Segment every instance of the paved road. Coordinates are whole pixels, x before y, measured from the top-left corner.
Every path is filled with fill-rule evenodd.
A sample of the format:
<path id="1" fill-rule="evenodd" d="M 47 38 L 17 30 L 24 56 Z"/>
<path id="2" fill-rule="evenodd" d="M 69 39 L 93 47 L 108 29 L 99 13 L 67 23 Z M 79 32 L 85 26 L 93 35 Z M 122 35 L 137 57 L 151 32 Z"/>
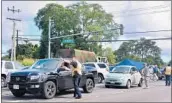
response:
<path id="1" fill-rule="evenodd" d="M 32 95 L 25 95 L 25 96 L 21 98 L 17 98 L 12 95 L 8 89 L 2 89 L 2 102 L 171 102 L 171 89 L 170 85 L 169 87 L 164 86 L 164 81 L 160 81 L 156 82 L 152 82 L 149 89 L 146 89 L 138 87 L 132 87 L 131 89 L 119 88 L 105 88 L 103 84 L 98 84 L 94 90 L 93 93 L 89 94 L 87 94 L 83 93 L 83 98 L 79 100 L 77 100 L 72 97 L 73 95 L 73 91 L 71 90 L 64 93 L 59 94 L 52 99 L 45 100 L 38 97 L 36 97 Z"/>

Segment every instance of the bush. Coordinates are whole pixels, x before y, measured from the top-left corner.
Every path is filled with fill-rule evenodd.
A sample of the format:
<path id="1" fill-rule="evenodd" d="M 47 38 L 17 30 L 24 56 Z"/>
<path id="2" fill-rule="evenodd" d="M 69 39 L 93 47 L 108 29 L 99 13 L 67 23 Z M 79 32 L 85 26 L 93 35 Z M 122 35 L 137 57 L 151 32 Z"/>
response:
<path id="1" fill-rule="evenodd" d="M 25 66 L 30 66 L 36 61 L 33 59 L 29 58 L 25 58 L 24 60 L 23 58 L 22 64 Z"/>

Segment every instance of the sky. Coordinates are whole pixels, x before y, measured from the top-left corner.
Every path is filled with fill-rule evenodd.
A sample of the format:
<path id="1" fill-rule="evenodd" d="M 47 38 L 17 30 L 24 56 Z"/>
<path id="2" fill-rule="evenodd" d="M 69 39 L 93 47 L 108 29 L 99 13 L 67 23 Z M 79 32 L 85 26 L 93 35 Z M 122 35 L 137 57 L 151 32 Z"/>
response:
<path id="1" fill-rule="evenodd" d="M 111 13 L 112 13 L 114 17 L 114 21 L 119 24 L 123 24 L 124 26 L 124 32 L 146 31 L 167 30 L 171 30 L 171 1 L 98 1 L 100 2 L 94 1 L 87 1 L 87 3 L 97 3 L 101 5 L 106 12 Z M 19 35 L 41 35 L 41 32 L 35 24 L 34 19 L 39 9 L 43 8 L 46 4 L 51 3 L 57 3 L 62 5 L 65 6 L 78 2 L 79 1 L 2 1 L 2 53 L 6 53 L 7 50 L 11 48 L 12 42 L 11 37 L 12 39 L 13 22 L 9 20 L 6 19 L 7 17 L 21 19 L 22 21 L 16 23 L 16 29 L 20 29 Z M 151 38 L 162 38 L 171 37 L 171 31 L 169 32 L 148 33 L 144 34 L 125 34 L 119 37 L 118 39 L 139 39 L 140 37 Z M 163 41 L 156 41 L 156 45 L 161 48 L 161 56 L 164 61 L 167 62 L 172 59 L 171 58 L 171 40 L 167 40 Z M 115 50 L 119 48 L 120 44 L 122 44 L 122 42 L 113 42 L 115 43 L 104 44 L 107 46 L 112 47 L 114 51 Z M 21 9 L 21 12 L 17 13 L 8 12 L 7 7 L 12 8 L 12 6 L 15 6 L 15 9 Z M 31 43 L 37 44 L 40 43 L 35 41 Z M 38 37 L 33 37 L 36 38 L 40 38 Z M 154 13 L 150 13 L 150 12 L 154 12 Z M 19 43 L 23 43 L 25 42 L 21 42 Z M 134 16 L 129 16 L 132 15 Z"/>

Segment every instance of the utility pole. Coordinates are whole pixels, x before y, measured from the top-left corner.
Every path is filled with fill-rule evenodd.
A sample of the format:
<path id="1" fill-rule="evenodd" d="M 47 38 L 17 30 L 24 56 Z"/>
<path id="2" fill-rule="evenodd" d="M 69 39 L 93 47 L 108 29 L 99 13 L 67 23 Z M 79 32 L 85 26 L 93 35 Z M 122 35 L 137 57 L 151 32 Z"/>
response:
<path id="1" fill-rule="evenodd" d="M 51 56 L 51 18 L 49 16 L 49 26 L 48 31 L 49 29 L 48 34 L 49 37 L 48 38 L 48 57 L 50 60 Z"/>
<path id="2" fill-rule="evenodd" d="M 11 61 L 14 61 L 12 60 L 16 61 L 16 38 L 15 33 L 16 25 L 15 21 L 21 21 L 21 20 L 13 18 L 6 18 L 9 20 L 13 21 L 13 31 L 12 40 L 13 42 L 12 43 L 11 56 Z M 20 9 L 15 10 L 14 7 L 14 5 L 12 9 L 11 10 L 8 6 L 7 10 L 10 11 L 12 11 L 14 15 L 15 12 L 19 12 L 17 13 L 21 12 Z"/>
<path id="3" fill-rule="evenodd" d="M 18 43 L 18 32 L 21 30 L 16 30 L 17 34 L 16 42 L 17 46 L 16 49 L 17 47 L 16 52 L 16 60 L 18 55 L 17 53 L 19 48 Z"/>

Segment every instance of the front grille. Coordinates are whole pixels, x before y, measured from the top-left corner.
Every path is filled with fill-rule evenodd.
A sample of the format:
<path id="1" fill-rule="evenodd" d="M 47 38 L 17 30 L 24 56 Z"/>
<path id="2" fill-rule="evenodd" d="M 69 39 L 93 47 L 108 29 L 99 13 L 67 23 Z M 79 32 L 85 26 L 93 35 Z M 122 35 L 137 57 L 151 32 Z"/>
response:
<path id="1" fill-rule="evenodd" d="M 14 83 L 23 83 L 27 82 L 27 77 L 25 76 L 11 76 L 11 80 L 10 81 Z"/>

